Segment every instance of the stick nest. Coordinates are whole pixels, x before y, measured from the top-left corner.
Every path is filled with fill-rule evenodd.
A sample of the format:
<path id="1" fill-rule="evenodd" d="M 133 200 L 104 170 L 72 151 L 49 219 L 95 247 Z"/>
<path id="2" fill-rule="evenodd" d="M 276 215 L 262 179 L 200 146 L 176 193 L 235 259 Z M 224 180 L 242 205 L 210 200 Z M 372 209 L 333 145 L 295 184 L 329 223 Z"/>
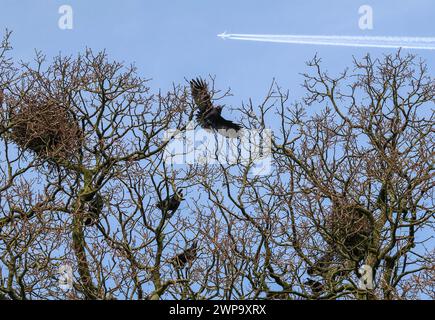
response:
<path id="1" fill-rule="evenodd" d="M 83 133 L 78 122 L 73 116 L 72 111 L 51 99 L 35 97 L 27 97 L 20 101 L 18 106 L 10 110 L 9 119 L 13 125 L 10 136 L 12 140 L 24 150 L 32 151 L 42 158 L 49 159 L 69 159 L 73 157 L 83 144 Z"/>
<path id="2" fill-rule="evenodd" d="M 329 234 L 328 239 L 341 251 L 345 251 L 345 254 L 358 259 L 366 253 L 370 238 L 373 232 L 373 228 L 368 217 L 356 206 L 341 204 L 333 207 L 331 215 L 326 219 L 326 228 Z"/>

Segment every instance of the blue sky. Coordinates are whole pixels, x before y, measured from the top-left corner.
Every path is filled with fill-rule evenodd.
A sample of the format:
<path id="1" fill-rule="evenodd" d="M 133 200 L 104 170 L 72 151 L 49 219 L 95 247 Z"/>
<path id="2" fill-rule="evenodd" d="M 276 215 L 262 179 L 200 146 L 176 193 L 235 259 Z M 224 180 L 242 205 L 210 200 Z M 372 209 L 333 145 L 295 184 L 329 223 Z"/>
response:
<path id="1" fill-rule="evenodd" d="M 210 74 L 216 76 L 218 88 L 225 89 L 231 86 L 234 96 L 228 103 L 235 105 L 252 97 L 255 102 L 260 102 L 274 77 L 282 87 L 290 89 L 292 100 L 300 98 L 303 94 L 300 84 L 303 78 L 298 74 L 307 70 L 304 63 L 317 52 L 323 59 L 329 70 L 338 71 L 350 64 L 353 55 L 361 57 L 368 52 L 377 55 L 394 50 L 380 49 L 319 46 L 233 41 L 219 39 L 216 35 L 225 31 L 233 33 L 284 34 L 416 36 L 434 36 L 435 16 L 435 1 L 431 0 L 315 0 L 293 1 L 284 0 L 272 1 L 239 0 L 235 1 L 173 0 L 146 1 L 140 0 L 69 0 L 58 1 L 40 0 L 0 0 L 0 29 L 8 28 L 13 30 L 14 57 L 26 60 L 31 59 L 35 49 L 41 50 L 49 56 L 59 53 L 74 54 L 88 47 L 95 49 L 106 49 L 111 58 L 136 63 L 142 76 L 153 79 L 151 87 L 167 89 L 172 82 L 181 83 L 186 78 Z M 362 31 L 358 28 L 359 7 L 367 4 L 373 7 L 375 29 Z M 62 30 L 58 28 L 59 7 L 64 4 L 71 5 L 74 11 L 74 30 Z M 433 51 L 414 51 L 427 60 L 433 73 L 434 68 Z"/>
<path id="2" fill-rule="evenodd" d="M 328 70 L 337 73 L 350 65 L 353 56 L 362 57 L 368 52 L 376 56 L 396 51 L 385 49 L 283 44 L 222 40 L 215 35 L 225 31 L 232 33 L 312 35 L 404 36 L 435 37 L 435 0 L 277 0 L 273 1 L 241 0 L 122 0 L 0 0 L 0 30 L 12 30 L 13 58 L 27 61 L 33 58 L 36 48 L 51 57 L 61 52 L 65 55 L 81 52 L 87 47 L 97 50 L 106 49 L 110 58 L 136 64 L 142 77 L 153 79 L 150 84 L 153 89 L 168 89 L 172 83 L 184 83 L 185 78 L 211 75 L 216 76 L 217 86 L 221 89 L 231 88 L 234 95 L 226 101 L 235 106 L 252 97 L 254 104 L 261 102 L 274 77 L 282 87 L 290 90 L 290 100 L 298 100 L 305 94 L 300 85 L 302 81 L 301 73 L 308 70 L 304 63 L 318 53 Z M 359 30 L 358 21 L 360 17 L 357 10 L 363 5 L 372 5 L 374 16 L 374 30 Z M 59 7 L 64 4 L 73 6 L 74 26 L 72 30 L 62 30 L 58 27 Z M 434 51 L 412 51 L 427 61 L 431 75 L 435 70 Z"/>

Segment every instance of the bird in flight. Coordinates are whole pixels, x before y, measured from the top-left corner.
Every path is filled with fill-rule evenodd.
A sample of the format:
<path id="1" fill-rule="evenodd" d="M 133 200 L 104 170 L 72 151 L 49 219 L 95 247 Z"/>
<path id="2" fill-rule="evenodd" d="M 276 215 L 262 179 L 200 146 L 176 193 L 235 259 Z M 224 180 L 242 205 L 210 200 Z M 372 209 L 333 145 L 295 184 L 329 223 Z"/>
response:
<path id="1" fill-rule="evenodd" d="M 228 120 L 222 117 L 221 114 L 223 106 L 214 106 L 212 102 L 210 94 L 208 90 L 207 84 L 202 78 L 198 78 L 190 81 L 192 95 L 196 104 L 198 108 L 197 119 L 201 127 L 205 129 L 211 129 L 216 131 L 226 136 L 234 136 L 230 133 L 236 133 L 242 129 L 241 125 Z"/>
<path id="2" fill-rule="evenodd" d="M 162 210 L 163 213 L 167 215 L 166 218 L 171 218 L 180 205 L 180 204 L 183 199 L 183 190 L 181 189 L 177 189 L 177 190 L 173 195 L 169 196 L 165 199 L 157 203 L 156 207 L 161 210 Z"/>

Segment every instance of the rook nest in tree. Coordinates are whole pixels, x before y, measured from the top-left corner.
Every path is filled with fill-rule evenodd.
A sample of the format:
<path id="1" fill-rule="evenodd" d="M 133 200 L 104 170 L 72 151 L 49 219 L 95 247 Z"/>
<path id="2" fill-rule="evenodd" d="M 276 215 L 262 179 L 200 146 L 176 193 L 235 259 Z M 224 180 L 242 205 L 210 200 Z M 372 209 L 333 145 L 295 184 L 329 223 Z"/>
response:
<path id="1" fill-rule="evenodd" d="M 326 220 L 326 229 L 328 232 L 328 239 L 338 252 L 341 252 L 355 259 L 359 259 L 363 258 L 366 252 L 370 237 L 373 231 L 369 218 L 357 206 L 346 204 L 335 204 L 332 209 L 332 213 Z"/>
<path id="2" fill-rule="evenodd" d="M 59 159 L 70 159 L 80 147 L 83 140 L 83 133 L 77 121 L 73 116 L 71 111 L 53 100 L 44 98 L 27 97 L 21 101 L 19 105 L 10 111 L 10 120 L 13 125 L 11 132 L 11 139 L 23 149 L 32 151 L 42 158 Z"/>

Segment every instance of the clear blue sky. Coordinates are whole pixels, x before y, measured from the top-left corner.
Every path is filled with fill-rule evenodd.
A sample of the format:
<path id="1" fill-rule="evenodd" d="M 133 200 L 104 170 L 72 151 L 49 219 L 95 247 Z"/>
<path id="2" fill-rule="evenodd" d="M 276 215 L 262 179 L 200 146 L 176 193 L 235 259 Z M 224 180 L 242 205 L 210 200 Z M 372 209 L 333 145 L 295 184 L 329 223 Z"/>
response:
<path id="1" fill-rule="evenodd" d="M 298 1 L 280 0 L 276 1 L 234 0 L 205 1 L 201 0 L 91 0 L 58 0 L 0 0 L 0 27 L 13 30 L 14 56 L 26 60 L 32 57 L 35 49 L 41 50 L 48 55 L 76 53 L 87 47 L 98 49 L 106 48 L 110 57 L 128 62 L 135 62 L 143 76 L 153 79 L 152 88 L 168 88 L 172 82 L 180 83 L 186 77 L 211 74 L 217 76 L 217 85 L 223 89 L 231 87 L 235 96 L 228 103 L 237 104 L 251 96 L 257 103 L 263 97 L 271 81 L 275 77 L 281 86 L 291 89 L 292 100 L 300 97 L 303 93 L 300 87 L 301 79 L 299 73 L 306 70 L 304 62 L 318 52 L 330 71 L 340 70 L 350 63 L 353 54 L 359 58 L 368 52 L 378 55 L 393 50 L 381 49 L 335 47 L 232 41 L 219 39 L 216 35 L 225 31 L 233 33 L 346 35 L 425 36 L 435 36 L 435 0 L 308 0 Z M 64 4 L 71 5 L 74 11 L 74 30 L 62 30 L 58 28 L 58 7 Z M 359 7 L 365 4 L 372 5 L 374 13 L 374 30 L 363 31 L 358 28 Z M 429 62 L 431 72 L 435 71 L 434 51 L 415 51 Z"/>

